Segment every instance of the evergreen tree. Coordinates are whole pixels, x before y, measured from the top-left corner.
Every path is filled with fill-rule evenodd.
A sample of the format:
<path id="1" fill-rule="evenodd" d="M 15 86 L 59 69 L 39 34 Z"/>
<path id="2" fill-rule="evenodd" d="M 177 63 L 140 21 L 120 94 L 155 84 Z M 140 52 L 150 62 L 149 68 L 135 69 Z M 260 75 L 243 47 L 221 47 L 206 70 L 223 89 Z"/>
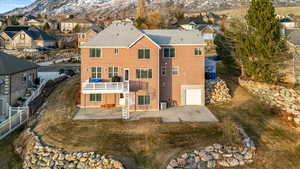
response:
<path id="1" fill-rule="evenodd" d="M 275 10 L 271 1 L 269 0 L 252 0 L 250 7 L 246 16 L 246 26 L 239 24 L 240 30 L 236 35 L 236 50 L 235 52 L 241 66 L 243 76 L 255 80 L 269 82 L 277 82 L 282 80 L 283 74 L 278 70 L 281 70 L 283 66 L 282 61 L 287 58 L 287 49 L 284 41 L 281 37 L 280 31 L 281 27 L 279 21 L 276 17 Z"/>
<path id="2" fill-rule="evenodd" d="M 46 22 L 43 27 L 43 30 L 47 32 L 48 31 L 50 30 L 50 26 L 48 22 Z"/>

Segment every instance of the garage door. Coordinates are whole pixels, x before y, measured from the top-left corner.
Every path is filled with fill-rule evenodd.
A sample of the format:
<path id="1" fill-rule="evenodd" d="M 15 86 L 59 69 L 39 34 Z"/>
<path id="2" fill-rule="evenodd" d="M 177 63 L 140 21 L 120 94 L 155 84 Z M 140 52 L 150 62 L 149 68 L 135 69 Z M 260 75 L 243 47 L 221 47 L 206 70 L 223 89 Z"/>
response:
<path id="1" fill-rule="evenodd" d="M 201 89 L 186 89 L 186 105 L 201 105 Z"/>

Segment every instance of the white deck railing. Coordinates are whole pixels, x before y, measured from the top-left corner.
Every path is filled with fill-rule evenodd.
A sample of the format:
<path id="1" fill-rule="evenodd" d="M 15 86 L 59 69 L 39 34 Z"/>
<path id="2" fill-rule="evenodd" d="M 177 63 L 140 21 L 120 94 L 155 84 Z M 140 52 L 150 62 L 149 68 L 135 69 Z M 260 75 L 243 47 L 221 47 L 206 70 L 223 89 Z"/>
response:
<path id="1" fill-rule="evenodd" d="M 98 82 L 94 83 L 90 82 L 85 82 L 83 83 L 82 84 L 82 91 L 84 94 L 99 93 L 124 93 L 129 92 L 129 82 Z"/>
<path id="2" fill-rule="evenodd" d="M 8 119 L 0 123 L 0 140 L 4 138 L 23 124 L 29 119 L 29 108 L 28 106 L 31 101 L 32 101 L 41 94 L 43 88 L 47 82 L 47 80 L 44 80 L 39 86 L 31 95 L 31 96 L 27 98 L 23 106 L 21 107 L 12 107 L 8 105 L 7 107 L 8 113 Z"/>
<path id="3" fill-rule="evenodd" d="M 48 81 L 47 80 L 43 80 L 42 82 L 38 87 L 31 95 L 31 96 L 27 98 L 24 104 L 25 106 L 29 106 L 27 105 L 32 101 L 38 96 L 41 94 L 43 88 Z"/>
<path id="4" fill-rule="evenodd" d="M 9 118 L 1 123 L 0 124 L 0 140 L 2 139 L 15 130 L 23 124 L 29 119 L 29 108 L 27 107 L 10 107 L 9 105 L 8 109 L 9 113 Z"/>

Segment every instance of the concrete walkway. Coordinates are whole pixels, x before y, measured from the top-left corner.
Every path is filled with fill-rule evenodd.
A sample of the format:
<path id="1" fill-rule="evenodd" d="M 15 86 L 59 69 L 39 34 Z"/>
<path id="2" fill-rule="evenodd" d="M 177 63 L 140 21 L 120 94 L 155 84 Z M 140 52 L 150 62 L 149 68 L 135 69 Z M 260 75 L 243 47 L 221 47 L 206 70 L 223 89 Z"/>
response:
<path id="1" fill-rule="evenodd" d="M 163 122 L 218 122 L 218 120 L 211 112 L 206 106 L 184 106 L 180 107 L 175 107 L 167 109 L 168 110 L 150 112 L 144 111 L 146 112 L 131 112 L 130 115 L 130 120 L 138 120 L 142 118 L 161 118 Z M 83 108 L 78 111 L 79 112 L 75 115 L 74 120 L 103 119 L 121 119 L 122 117 L 121 108 L 106 109 L 96 108 Z"/>

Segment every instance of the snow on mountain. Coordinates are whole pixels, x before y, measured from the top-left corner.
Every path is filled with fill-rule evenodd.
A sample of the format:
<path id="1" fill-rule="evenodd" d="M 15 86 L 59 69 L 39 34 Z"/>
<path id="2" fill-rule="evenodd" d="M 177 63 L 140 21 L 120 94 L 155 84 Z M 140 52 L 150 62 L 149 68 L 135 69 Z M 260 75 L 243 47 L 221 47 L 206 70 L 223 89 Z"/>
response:
<path id="1" fill-rule="evenodd" d="M 6 15 L 29 14 L 35 14 L 37 13 L 51 15 L 76 14 L 86 14 L 98 12 L 99 13 L 109 13 L 113 11 L 118 13 L 118 10 L 123 9 L 131 5 L 135 4 L 137 0 L 36 0 L 34 3 L 24 8 L 18 8 L 4 14 Z M 146 0 L 150 6 L 154 4 L 157 6 L 161 6 L 162 4 L 167 3 L 175 6 L 178 5 L 184 6 L 185 9 L 192 11 L 211 10 L 226 9 L 235 7 L 243 2 L 244 3 L 249 0 Z M 299 5 L 299 0 L 280 0 L 280 3 L 284 5 Z"/>

